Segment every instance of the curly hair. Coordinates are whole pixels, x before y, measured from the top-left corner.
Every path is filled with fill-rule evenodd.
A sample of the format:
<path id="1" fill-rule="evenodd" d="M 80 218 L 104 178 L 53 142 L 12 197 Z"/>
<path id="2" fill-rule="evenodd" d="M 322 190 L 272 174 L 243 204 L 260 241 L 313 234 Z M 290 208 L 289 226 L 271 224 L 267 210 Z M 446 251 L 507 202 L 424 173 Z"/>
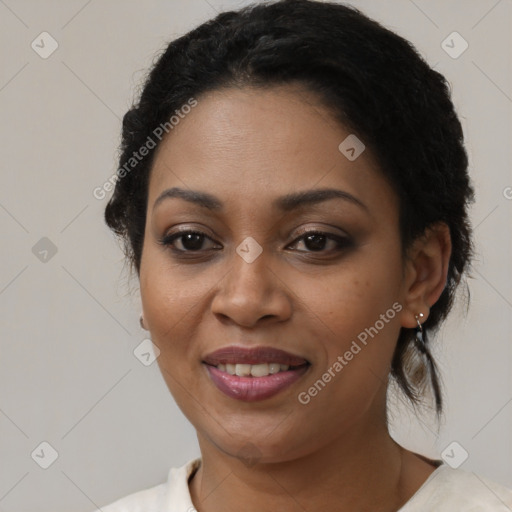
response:
<path id="1" fill-rule="evenodd" d="M 122 240 L 127 259 L 139 274 L 144 235 L 149 177 L 159 141 L 141 158 L 137 153 L 158 127 L 167 123 L 172 114 L 203 93 L 224 88 L 249 86 L 260 87 L 299 83 L 315 94 L 319 101 L 327 107 L 335 119 L 362 139 L 375 157 L 383 174 L 392 185 L 399 199 L 399 225 L 403 256 L 414 241 L 436 222 L 445 222 L 450 230 L 452 249 L 445 288 L 423 325 L 424 346 L 415 343 L 415 329 L 401 328 L 389 373 L 415 407 L 420 403 L 430 383 L 437 414 L 442 413 L 442 396 L 438 372 L 430 351 L 427 334 L 436 331 L 452 307 L 456 289 L 471 260 L 473 248 L 467 210 L 475 195 L 467 172 L 468 164 L 461 125 L 452 102 L 450 88 L 445 78 L 430 67 L 409 42 L 352 7 L 335 3 L 306 0 L 281 0 L 249 5 L 237 11 L 224 12 L 169 43 L 148 74 L 138 101 L 123 117 L 118 174 L 113 194 L 105 210 L 105 222 Z M 137 168 L 127 173 L 127 163 L 137 156 Z"/>

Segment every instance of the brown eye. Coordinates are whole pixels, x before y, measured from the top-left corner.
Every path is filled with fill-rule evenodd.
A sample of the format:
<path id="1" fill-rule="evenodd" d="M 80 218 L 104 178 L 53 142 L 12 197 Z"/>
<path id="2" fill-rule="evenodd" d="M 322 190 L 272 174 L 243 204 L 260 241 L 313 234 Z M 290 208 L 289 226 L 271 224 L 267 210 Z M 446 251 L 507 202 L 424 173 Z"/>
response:
<path id="1" fill-rule="evenodd" d="M 169 246 L 174 250 L 180 252 L 193 252 L 202 250 L 205 239 L 212 240 L 206 234 L 200 231 L 190 230 L 182 231 L 164 236 L 160 241 L 161 244 L 165 246 Z M 174 242 L 181 239 L 180 243 L 183 248 L 179 248 L 175 247 Z"/>
<path id="2" fill-rule="evenodd" d="M 339 250 L 350 246 L 351 242 L 349 238 L 319 231 L 308 231 L 294 241 L 292 245 L 296 246 L 298 241 L 304 241 L 304 245 L 307 250 L 302 252 L 327 252 Z M 331 248 L 326 251 L 325 249 L 329 242 L 331 242 Z"/>
<path id="3" fill-rule="evenodd" d="M 306 250 L 299 249 L 299 252 L 312 253 L 326 253 L 339 251 L 352 245 L 350 238 L 319 231 L 312 230 L 304 233 L 292 243 L 292 247 L 303 241 Z M 191 253 L 205 251 L 204 244 L 205 240 L 213 241 L 210 237 L 201 231 L 193 230 L 184 230 L 166 235 L 158 241 L 162 245 L 170 248 L 177 253 Z M 180 247 L 176 246 L 178 240 Z"/>

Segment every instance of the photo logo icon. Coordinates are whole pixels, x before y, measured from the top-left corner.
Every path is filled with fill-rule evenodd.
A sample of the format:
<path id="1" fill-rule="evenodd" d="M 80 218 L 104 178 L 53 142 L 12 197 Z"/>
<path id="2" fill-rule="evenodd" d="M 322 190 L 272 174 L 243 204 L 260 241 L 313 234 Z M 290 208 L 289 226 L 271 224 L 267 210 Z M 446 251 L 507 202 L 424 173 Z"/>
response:
<path id="1" fill-rule="evenodd" d="M 236 251 L 247 263 L 251 263 L 257 259 L 263 250 L 262 248 L 255 239 L 251 237 L 247 237 L 239 245 L 236 250 Z"/>
<path id="2" fill-rule="evenodd" d="M 56 461 L 58 457 L 58 453 L 49 442 L 43 441 L 35 448 L 31 454 L 32 459 L 43 469 L 47 469 Z"/>
<path id="3" fill-rule="evenodd" d="M 466 461 L 469 456 L 469 454 L 462 445 L 455 441 L 454 441 L 445 448 L 441 454 L 441 458 L 445 461 L 444 462 L 454 469 L 456 469 L 462 465 Z"/>
<path id="4" fill-rule="evenodd" d="M 354 161 L 365 151 L 365 145 L 355 134 L 351 134 L 343 140 L 338 147 L 339 151 L 350 161 Z"/>
<path id="5" fill-rule="evenodd" d="M 57 247 L 50 239 L 46 237 L 42 237 L 32 248 L 32 252 L 42 263 L 46 263 L 52 259 L 57 252 Z"/>
<path id="6" fill-rule="evenodd" d="M 466 51 L 469 46 L 468 42 L 464 39 L 460 33 L 454 31 L 445 38 L 441 44 L 442 49 L 453 59 L 457 59 Z"/>
<path id="7" fill-rule="evenodd" d="M 244 445 L 238 452 L 237 455 L 247 467 L 252 467 L 260 461 L 261 457 L 261 453 L 259 449 L 253 444 L 249 442 Z"/>
<path id="8" fill-rule="evenodd" d="M 135 348 L 133 352 L 136 358 L 145 366 L 149 366 L 159 357 L 160 353 L 159 349 L 150 339 L 146 338 Z"/>
<path id="9" fill-rule="evenodd" d="M 34 51 L 43 59 L 49 58 L 58 48 L 58 43 L 47 31 L 43 31 L 32 41 L 31 46 Z"/>

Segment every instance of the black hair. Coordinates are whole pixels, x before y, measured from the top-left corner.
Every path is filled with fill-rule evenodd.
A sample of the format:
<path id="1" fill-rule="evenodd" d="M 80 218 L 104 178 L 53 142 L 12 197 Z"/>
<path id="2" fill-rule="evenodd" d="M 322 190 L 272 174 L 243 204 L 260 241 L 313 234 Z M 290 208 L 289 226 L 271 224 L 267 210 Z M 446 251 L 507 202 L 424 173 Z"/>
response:
<path id="1" fill-rule="evenodd" d="M 169 126 L 170 117 L 203 93 L 230 87 L 267 87 L 297 83 L 314 93 L 340 123 L 358 136 L 375 157 L 383 174 L 392 185 L 399 199 L 400 229 L 403 255 L 415 239 L 436 223 L 443 222 L 449 226 L 452 246 L 446 285 L 423 325 L 424 345 L 417 344 L 414 329 L 401 328 L 389 373 L 413 404 L 418 405 L 431 383 L 437 413 L 442 412 L 442 395 L 436 365 L 429 349 L 428 333 L 436 331 L 451 309 L 457 287 L 470 262 L 473 250 L 467 208 L 475 197 L 467 171 L 468 160 L 464 145 L 462 128 L 451 99 L 450 88 L 444 76 L 431 68 L 408 41 L 369 18 L 352 6 L 308 0 L 281 0 L 252 4 L 237 11 L 224 12 L 168 44 L 148 74 L 138 101 L 123 117 L 118 176 L 114 192 L 105 210 L 106 223 L 123 240 L 126 257 L 139 273 L 144 236 L 149 177 L 158 143 L 142 159 L 139 155 L 133 171 L 127 165 L 154 134 L 157 126 Z"/>

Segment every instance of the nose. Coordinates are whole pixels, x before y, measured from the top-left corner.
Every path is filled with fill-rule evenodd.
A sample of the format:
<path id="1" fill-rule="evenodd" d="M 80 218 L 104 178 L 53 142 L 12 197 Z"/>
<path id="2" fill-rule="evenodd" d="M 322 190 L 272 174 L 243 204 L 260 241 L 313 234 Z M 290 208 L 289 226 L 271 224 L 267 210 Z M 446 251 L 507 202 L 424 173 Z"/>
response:
<path id="1" fill-rule="evenodd" d="M 252 328 L 260 322 L 283 322 L 291 316 L 292 310 L 291 291 L 289 285 L 271 268 L 269 259 L 263 251 L 254 261 L 249 262 L 240 257 L 238 253 L 234 252 L 232 259 L 230 270 L 221 281 L 217 292 L 211 304 L 212 313 L 225 322 L 229 320 L 238 325 L 248 328 Z"/>

